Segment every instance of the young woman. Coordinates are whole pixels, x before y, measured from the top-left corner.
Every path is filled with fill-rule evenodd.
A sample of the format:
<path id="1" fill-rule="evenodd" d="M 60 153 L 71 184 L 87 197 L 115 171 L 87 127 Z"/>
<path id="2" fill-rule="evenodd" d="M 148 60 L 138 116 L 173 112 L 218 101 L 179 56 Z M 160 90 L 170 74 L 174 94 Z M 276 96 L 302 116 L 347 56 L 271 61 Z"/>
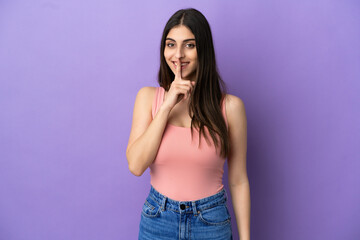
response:
<path id="1" fill-rule="evenodd" d="M 142 87 L 137 94 L 134 107 L 132 125 L 126 154 L 130 171 L 137 176 L 141 176 L 146 169 L 150 168 L 151 183 L 150 190 L 142 209 L 139 233 L 139 239 L 217 239 L 232 239 L 231 218 L 226 204 L 227 194 L 222 182 L 224 161 L 228 159 L 228 181 L 239 233 L 242 240 L 250 239 L 250 193 L 246 167 L 247 129 L 246 116 L 243 101 L 235 95 L 226 94 L 225 84 L 219 76 L 216 65 L 214 49 L 210 27 L 205 17 L 198 10 L 190 8 L 177 11 L 168 21 L 162 34 L 160 54 L 160 68 L 158 76 L 159 87 Z"/>

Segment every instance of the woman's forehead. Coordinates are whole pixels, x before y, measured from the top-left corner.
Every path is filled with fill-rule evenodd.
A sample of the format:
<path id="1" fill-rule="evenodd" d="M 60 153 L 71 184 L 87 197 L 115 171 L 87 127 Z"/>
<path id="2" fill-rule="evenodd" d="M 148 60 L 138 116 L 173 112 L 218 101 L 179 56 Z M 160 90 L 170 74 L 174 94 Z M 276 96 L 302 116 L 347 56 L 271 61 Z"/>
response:
<path id="1" fill-rule="evenodd" d="M 177 26 L 171 29 L 168 34 L 167 37 L 167 38 L 171 38 L 175 40 L 179 40 L 181 41 L 183 40 L 192 38 L 195 39 L 194 35 L 193 34 L 190 30 L 190 29 L 185 26 L 181 25 L 182 26 Z"/>

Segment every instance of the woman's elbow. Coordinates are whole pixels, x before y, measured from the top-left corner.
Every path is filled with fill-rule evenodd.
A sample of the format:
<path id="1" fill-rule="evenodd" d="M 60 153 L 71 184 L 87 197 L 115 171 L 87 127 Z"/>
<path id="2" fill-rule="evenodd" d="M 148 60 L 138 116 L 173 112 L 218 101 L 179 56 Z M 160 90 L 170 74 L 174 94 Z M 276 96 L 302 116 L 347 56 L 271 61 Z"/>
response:
<path id="1" fill-rule="evenodd" d="M 132 167 L 129 163 L 129 169 L 132 174 L 139 177 L 140 175 L 141 177 L 144 171 L 142 171 L 138 168 Z"/>
<path id="2" fill-rule="evenodd" d="M 140 176 L 142 175 L 144 171 L 138 166 L 134 165 L 134 162 L 130 160 L 129 159 L 128 155 L 127 154 L 128 166 L 128 167 L 131 173 L 136 176 Z"/>

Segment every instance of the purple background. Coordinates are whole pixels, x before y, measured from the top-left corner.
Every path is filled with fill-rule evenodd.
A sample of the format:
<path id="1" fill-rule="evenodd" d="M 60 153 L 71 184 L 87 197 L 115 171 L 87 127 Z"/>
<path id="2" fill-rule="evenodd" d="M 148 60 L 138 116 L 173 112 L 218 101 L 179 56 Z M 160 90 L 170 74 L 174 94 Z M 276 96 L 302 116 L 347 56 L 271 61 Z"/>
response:
<path id="1" fill-rule="evenodd" d="M 7 0 L 0 3 L 0 240 L 61 240 L 65 239 L 94 240 L 137 239 L 141 208 L 150 187 L 149 169 L 140 177 L 133 176 L 128 169 L 125 153 L 131 125 L 133 107 L 137 91 L 144 86 L 157 86 L 156 78 L 159 65 L 159 49 L 161 34 L 167 20 L 178 8 L 195 7 L 207 17 L 212 29 L 220 73 L 227 84 L 230 93 L 243 99 L 247 110 L 248 126 L 248 171 L 251 195 L 251 237 L 255 240 L 301 240 L 306 239 L 351 240 L 360 239 L 360 161 L 359 147 L 360 143 L 360 47 L 360 1 L 315 0 L 295 1 L 284 0 L 274 1 L 146 1 L 88 0 L 78 1 L 35 0 L 31 1 Z M 234 233 L 237 237 L 235 218 L 232 211 Z M 227 174 L 223 181 L 227 185 Z"/>

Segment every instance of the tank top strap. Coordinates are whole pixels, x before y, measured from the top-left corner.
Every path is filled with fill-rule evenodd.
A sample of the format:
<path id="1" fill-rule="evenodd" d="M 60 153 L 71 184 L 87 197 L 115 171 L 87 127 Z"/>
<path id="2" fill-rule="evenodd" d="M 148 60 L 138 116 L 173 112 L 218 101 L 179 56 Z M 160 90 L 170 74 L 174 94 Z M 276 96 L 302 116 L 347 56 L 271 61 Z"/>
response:
<path id="1" fill-rule="evenodd" d="M 160 107 L 163 101 L 165 90 L 163 87 L 156 87 L 155 95 L 153 100 L 152 107 L 152 118 L 154 118 Z"/>

